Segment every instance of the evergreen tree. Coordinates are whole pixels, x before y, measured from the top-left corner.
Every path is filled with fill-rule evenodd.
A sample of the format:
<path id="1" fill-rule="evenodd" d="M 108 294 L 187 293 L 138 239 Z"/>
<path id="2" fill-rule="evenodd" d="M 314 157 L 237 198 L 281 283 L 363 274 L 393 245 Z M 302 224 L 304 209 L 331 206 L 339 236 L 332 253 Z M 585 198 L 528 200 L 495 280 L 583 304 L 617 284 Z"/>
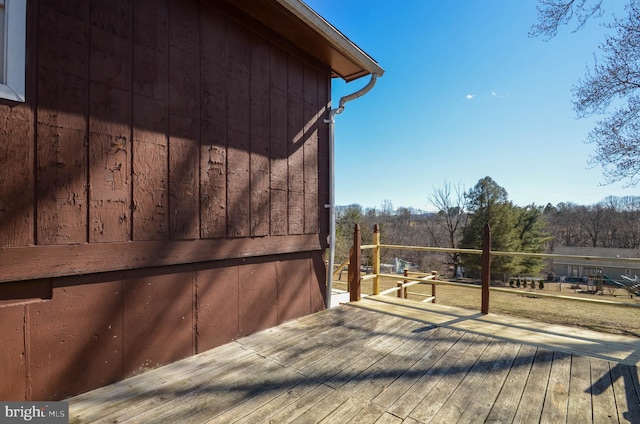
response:
<path id="1" fill-rule="evenodd" d="M 520 238 L 517 229 L 518 215 L 515 207 L 508 199 L 508 195 L 505 189 L 500 186 L 490 177 L 481 178 L 467 194 L 468 209 L 470 216 L 468 224 L 464 230 L 460 247 L 474 249 L 481 249 L 484 225 L 490 224 L 492 239 L 492 250 L 501 251 L 518 251 L 521 246 Z M 492 274 L 506 274 L 510 275 L 517 271 L 518 261 L 509 256 L 493 256 L 492 261 Z M 468 273 L 479 275 L 481 264 L 481 257 L 477 255 L 464 255 L 463 265 Z"/>
<path id="2" fill-rule="evenodd" d="M 362 226 L 363 214 L 362 206 L 355 204 L 344 207 L 336 207 L 336 251 L 335 255 L 336 265 L 338 265 L 349 257 L 349 251 L 353 242 L 353 235 L 355 224 L 361 224 L 361 231 L 363 230 Z"/>
<path id="3" fill-rule="evenodd" d="M 507 191 L 489 177 L 484 177 L 467 194 L 468 209 L 470 214 L 468 225 L 464 229 L 461 247 L 481 250 L 484 225 L 489 223 L 491 230 L 493 251 L 523 252 L 542 253 L 551 237 L 546 231 L 546 222 L 542 209 L 532 205 L 525 207 L 519 207 L 514 205 L 509 201 Z M 542 262 L 539 258 L 503 256 L 492 256 L 492 273 L 507 278 L 514 273 L 533 274 L 540 272 L 542 268 Z M 477 255 L 465 255 L 464 267 L 469 271 L 479 273 L 482 259 Z"/>
<path id="4" fill-rule="evenodd" d="M 542 210 L 534 205 L 525 207 L 516 207 L 517 221 L 516 227 L 518 234 L 520 247 L 520 251 L 534 253 L 543 253 L 551 237 L 546 230 L 547 223 Z M 518 272 L 525 274 L 535 274 L 541 272 L 543 265 L 541 258 L 524 257 L 519 259 L 518 264 Z"/>

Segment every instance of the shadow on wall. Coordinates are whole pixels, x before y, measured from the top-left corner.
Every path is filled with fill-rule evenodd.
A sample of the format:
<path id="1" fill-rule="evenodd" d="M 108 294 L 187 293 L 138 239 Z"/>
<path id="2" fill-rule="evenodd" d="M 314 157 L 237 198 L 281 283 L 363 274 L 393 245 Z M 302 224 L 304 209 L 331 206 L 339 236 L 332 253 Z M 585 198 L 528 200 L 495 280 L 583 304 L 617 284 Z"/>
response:
<path id="1" fill-rule="evenodd" d="M 172 361 L 323 307 L 324 264 L 321 250 L 275 256 L 255 250 L 257 237 L 312 235 L 325 247 L 329 221 L 325 210 L 328 155 L 326 125 L 319 125 L 329 102 L 330 69 L 311 61 L 305 62 L 209 6 L 197 1 L 115 1 L 109 2 L 40 2 L 28 4 L 28 45 L 27 104 L 0 107 L 0 246 L 24 249 L 25 270 L 43 277 L 34 281 L 0 283 L 0 314 L 4 343 L 0 350 L 2 361 L 0 399 L 60 399 Z M 107 264 L 113 272 L 80 271 L 85 275 L 48 279 L 46 266 L 29 262 L 29 250 L 43 246 L 71 246 L 80 253 L 87 244 L 105 246 L 101 266 Z M 228 256 L 246 258 L 196 264 L 166 264 L 180 240 L 217 239 L 241 239 Z M 109 244 L 156 241 L 139 254 L 151 260 L 148 269 L 131 270 L 119 265 L 128 261 Z M 199 253 L 181 244 L 183 263 Z"/>

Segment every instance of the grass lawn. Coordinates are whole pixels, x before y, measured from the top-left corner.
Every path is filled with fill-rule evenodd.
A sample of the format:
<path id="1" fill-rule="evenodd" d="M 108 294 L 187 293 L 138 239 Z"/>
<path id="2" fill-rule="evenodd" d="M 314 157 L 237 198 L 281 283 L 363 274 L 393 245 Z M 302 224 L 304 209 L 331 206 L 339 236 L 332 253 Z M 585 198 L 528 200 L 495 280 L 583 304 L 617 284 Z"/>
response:
<path id="1" fill-rule="evenodd" d="M 570 301 L 558 299 L 538 298 L 527 296 L 528 292 L 551 294 L 636 304 L 640 305 L 639 298 L 631 298 L 624 290 L 607 290 L 601 295 L 578 293 L 567 284 L 560 285 L 556 283 L 545 283 L 545 289 L 512 289 L 522 294 L 503 293 L 492 291 L 490 295 L 490 313 L 523 317 L 544 322 L 581 327 L 597 331 L 640 337 L 640 308 L 630 308 L 583 302 Z M 436 290 L 436 303 L 446 305 L 461 307 L 480 311 L 481 294 L 479 289 L 439 285 Z M 408 299 L 423 300 L 418 294 L 431 295 L 431 285 L 420 284 L 408 288 L 409 294 Z M 397 286 L 394 281 L 387 280 L 381 283 L 381 290 Z M 372 292 L 372 282 L 364 282 L 362 288 L 363 294 Z M 335 288 L 346 289 L 346 282 L 334 281 Z"/>

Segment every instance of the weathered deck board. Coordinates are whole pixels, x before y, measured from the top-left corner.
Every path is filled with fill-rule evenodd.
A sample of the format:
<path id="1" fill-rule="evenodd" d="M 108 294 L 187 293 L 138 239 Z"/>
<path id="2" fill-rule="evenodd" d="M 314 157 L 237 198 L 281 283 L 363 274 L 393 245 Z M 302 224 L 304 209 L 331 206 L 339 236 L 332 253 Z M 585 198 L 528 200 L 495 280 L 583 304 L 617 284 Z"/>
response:
<path id="1" fill-rule="evenodd" d="M 536 351 L 536 348 L 518 345 L 519 347 L 511 365 L 507 372 L 502 388 L 496 398 L 486 419 L 487 423 L 497 423 L 512 422 L 518 409 L 523 391 L 526 384 Z"/>
<path id="2" fill-rule="evenodd" d="M 447 399 L 447 400 L 437 413 L 431 417 L 431 422 L 440 423 L 460 422 L 463 414 L 473 405 L 478 404 L 475 401 L 478 396 L 483 396 L 485 391 L 493 392 L 493 390 L 486 390 L 487 387 L 491 389 L 494 387 L 485 383 L 485 377 L 496 371 L 493 366 L 500 363 L 502 356 L 501 354 L 505 347 L 505 343 L 497 341 L 489 344 L 478 360 L 473 366 L 470 371 Z"/>
<path id="3" fill-rule="evenodd" d="M 569 400 L 567 418 L 567 422 L 588 422 L 591 418 L 591 413 L 592 409 L 591 402 L 591 391 L 580 390 L 581 387 L 589 387 L 590 383 L 590 359 L 586 357 L 574 356 L 572 359 L 569 393 Z"/>
<path id="4" fill-rule="evenodd" d="M 228 344 L 214 351 L 208 351 L 198 356 L 198 361 L 189 360 L 179 361 L 162 368 L 163 373 L 148 372 L 111 385 L 74 397 L 74 405 L 81 412 L 78 417 L 81 422 L 90 421 L 96 417 L 112 414 L 115 420 L 121 410 L 123 418 L 130 415 L 129 407 L 134 406 L 142 408 L 146 407 L 150 409 L 161 398 L 163 393 L 183 390 L 196 380 L 192 375 L 198 373 L 199 378 L 203 377 L 202 370 L 207 372 L 223 374 L 229 370 L 239 366 L 240 361 L 254 353 L 246 350 L 236 344 Z M 235 363 L 223 359 L 232 356 L 239 362 Z M 132 396 L 132 392 L 144 394 L 144 398 Z"/>
<path id="5" fill-rule="evenodd" d="M 611 366 L 611 372 L 612 384 L 615 396 L 617 408 L 620 410 L 626 410 L 625 417 L 628 421 L 640 423 L 640 404 L 635 397 L 630 394 L 634 392 L 635 387 L 633 383 L 631 370 L 627 367 L 616 364 Z"/>
<path id="6" fill-rule="evenodd" d="M 515 335 L 494 337 L 491 332 L 500 322 L 499 316 L 485 317 L 435 305 L 426 308 L 419 303 L 372 298 L 355 305 L 346 305 L 286 323 L 207 352 L 70 399 L 70 422 L 179 423 L 289 423 L 419 423 L 462 422 L 466 423 L 559 422 L 640 422 L 638 368 L 625 363 L 629 357 L 606 361 L 602 357 L 615 357 L 606 351 L 607 342 L 601 342 L 591 355 L 578 355 L 570 351 L 540 345 L 548 330 L 533 343 L 517 339 Z M 630 339 L 611 339 L 612 351 L 632 350 L 634 345 Z M 578 345 L 593 338 L 593 333 L 574 334 Z M 524 329 L 527 336 L 532 330 L 526 320 L 508 324 Z M 467 322 L 472 330 L 464 331 L 454 326 Z M 553 338 L 557 334 L 572 335 L 555 327 Z M 439 315 L 432 325 L 425 317 Z"/>
<path id="7" fill-rule="evenodd" d="M 335 391 L 327 386 L 321 384 L 306 395 L 297 400 L 295 403 L 289 405 L 271 416 L 269 420 L 271 422 L 277 423 L 281 422 L 285 423 L 294 420 L 309 409 L 316 402 L 321 401 Z"/>
<path id="8" fill-rule="evenodd" d="M 406 306 L 408 301 L 389 296 L 370 296 L 361 302 L 350 304 L 370 310 L 411 318 L 423 322 L 479 334 L 487 334 L 507 340 L 513 340 L 539 347 L 548 348 L 574 354 L 582 355 L 620 362 L 630 365 L 640 364 L 640 339 L 633 337 L 603 333 L 577 328 L 537 322 L 529 319 L 494 314 L 482 315 L 476 311 L 460 308 L 416 302 L 410 302 L 410 306 Z"/>
<path id="9" fill-rule="evenodd" d="M 222 424 L 230 422 L 235 419 L 237 423 L 251 424 L 259 422 L 268 422 L 273 415 L 280 413 L 288 408 L 295 409 L 290 407 L 298 402 L 304 402 L 304 399 L 317 396 L 313 391 L 324 390 L 328 393 L 331 390 L 325 386 L 317 386 L 301 384 L 291 389 L 279 391 L 273 393 L 274 397 L 270 399 L 270 393 L 264 393 L 258 396 L 264 398 L 264 403 L 260 397 L 256 401 L 248 402 L 242 404 L 217 417 L 209 423 L 218 423 Z"/>
<path id="10" fill-rule="evenodd" d="M 448 344 L 436 341 L 431 341 L 425 350 L 423 356 L 406 369 L 402 375 L 385 388 L 385 390 L 376 396 L 373 400 L 376 404 L 386 407 L 390 406 L 395 402 L 413 386 L 427 370 L 429 370 L 438 359 L 443 355 L 453 342 Z M 440 328 L 430 332 L 432 339 L 437 340 L 437 337 L 445 337 L 451 330 Z"/>
<path id="11" fill-rule="evenodd" d="M 571 356 L 568 354 L 560 352 L 555 352 L 547 387 L 546 394 L 541 418 L 541 422 L 546 423 L 555 423 L 565 421 L 568 410 L 568 398 L 570 379 Z"/>
<path id="12" fill-rule="evenodd" d="M 449 398 L 468 374 L 475 362 L 489 345 L 489 339 L 484 337 L 476 337 L 464 351 L 457 355 L 457 361 L 443 373 L 440 379 L 434 387 L 428 392 L 426 397 L 411 411 L 410 416 L 422 422 L 426 422 L 436 417 L 438 413 L 447 402 Z M 446 421 L 434 421 L 437 423 Z M 470 361 L 469 358 L 475 358 Z"/>
<path id="13" fill-rule="evenodd" d="M 470 342 L 474 340 L 477 336 L 469 334 L 462 334 L 460 338 L 456 340 L 429 370 L 423 374 L 413 387 L 393 404 L 388 410 L 397 416 L 404 418 L 408 417 L 410 412 L 415 408 L 420 405 L 427 394 L 439 383 L 442 378 L 452 367 L 455 362 L 465 355 L 465 352 Z"/>
<path id="14" fill-rule="evenodd" d="M 541 415 L 553 356 L 553 352 L 545 349 L 539 349 L 536 353 L 526 384 L 522 393 L 521 397 L 515 417 L 514 422 L 526 422 L 532 417 L 537 417 Z"/>
<path id="15" fill-rule="evenodd" d="M 609 371 L 609 363 L 597 360 L 591 360 L 591 391 L 593 404 L 592 405 L 594 422 L 601 423 L 613 423 L 618 422 L 618 417 L 613 413 L 616 409 L 611 377 Z"/>
<path id="16" fill-rule="evenodd" d="M 466 409 L 458 421 L 469 424 L 476 423 L 484 423 L 493 406 L 497 404 L 496 401 L 499 395 L 496 390 L 488 391 L 482 389 L 485 387 L 504 387 L 506 384 L 506 378 L 514 363 L 520 350 L 520 345 L 513 343 L 508 343 L 504 345 L 502 354 L 493 363 L 491 368 L 484 376 L 478 387 L 473 391 L 478 397 Z"/>

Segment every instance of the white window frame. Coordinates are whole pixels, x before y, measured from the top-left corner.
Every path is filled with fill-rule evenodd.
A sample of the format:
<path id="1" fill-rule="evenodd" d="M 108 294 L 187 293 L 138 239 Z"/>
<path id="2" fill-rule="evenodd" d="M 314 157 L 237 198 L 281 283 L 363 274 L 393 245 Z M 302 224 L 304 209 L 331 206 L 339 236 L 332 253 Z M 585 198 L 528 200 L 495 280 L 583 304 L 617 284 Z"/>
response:
<path id="1" fill-rule="evenodd" d="M 25 72 L 26 50 L 26 16 L 27 0 L 0 0 L 0 4 L 4 2 L 4 42 L 2 48 L 2 58 L 3 66 L 0 84 L 0 98 L 20 102 L 25 102 Z"/>

